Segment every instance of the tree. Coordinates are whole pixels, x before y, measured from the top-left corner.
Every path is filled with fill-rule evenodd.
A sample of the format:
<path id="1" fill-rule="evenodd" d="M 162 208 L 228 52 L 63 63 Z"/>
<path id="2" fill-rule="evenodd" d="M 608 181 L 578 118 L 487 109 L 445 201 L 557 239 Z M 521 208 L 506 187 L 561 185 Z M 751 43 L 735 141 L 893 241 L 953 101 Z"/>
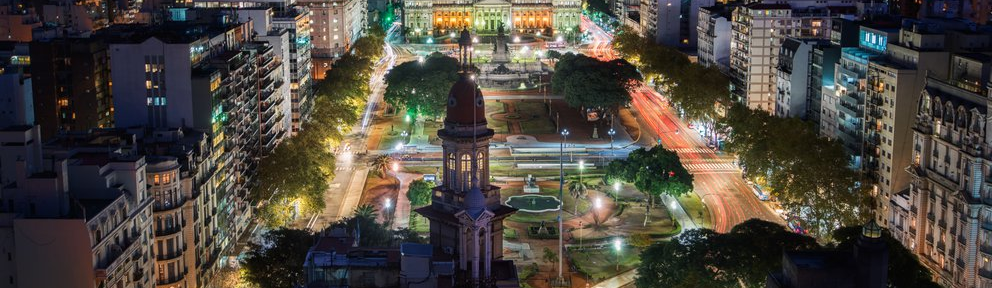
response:
<path id="1" fill-rule="evenodd" d="M 303 266 L 307 252 L 313 244 L 313 235 L 304 230 L 286 229 L 279 229 L 266 232 L 260 241 L 250 243 L 247 255 L 241 264 L 245 270 L 245 280 L 255 284 L 262 288 L 272 288 L 293 287 L 304 284 Z"/>
<path id="2" fill-rule="evenodd" d="M 650 235 L 646 233 L 637 233 L 630 236 L 630 240 L 629 241 L 632 246 L 639 248 L 646 248 L 653 244 L 654 242 Z"/>
<path id="3" fill-rule="evenodd" d="M 431 194 L 434 183 L 422 180 L 415 180 L 410 183 L 407 193 L 407 196 L 410 202 L 413 206 L 417 207 L 430 204 L 431 200 L 432 192 Z"/>
<path id="4" fill-rule="evenodd" d="M 322 211 L 325 205 L 323 195 L 328 188 L 328 180 L 333 178 L 335 158 L 330 148 L 338 145 L 353 125 L 359 121 L 367 96 L 371 92 L 368 86 L 372 73 L 372 58 L 381 57 L 383 34 L 374 31 L 360 40 L 362 44 L 354 46 L 352 52 L 344 55 L 336 61 L 324 80 L 316 84 L 314 107 L 308 122 L 302 123 L 298 135 L 282 142 L 272 153 L 261 159 L 257 173 L 258 183 L 250 192 L 250 198 L 261 203 L 259 214 L 263 224 L 269 227 L 279 227 L 289 224 L 296 215 L 298 205 L 302 214 L 308 215 Z"/>
<path id="5" fill-rule="evenodd" d="M 781 225 L 756 219 L 751 219 L 734 227 L 731 231 L 725 234 L 720 234 L 708 229 L 687 230 L 670 241 L 660 242 L 652 245 L 641 253 L 641 264 L 638 271 L 637 287 L 762 287 L 769 272 L 781 270 L 782 251 L 808 250 L 820 247 L 813 238 L 789 232 Z"/>
<path id="6" fill-rule="evenodd" d="M 918 287 L 923 288 L 936 288 L 941 286 L 932 281 L 932 275 L 928 269 L 920 263 L 916 255 L 902 245 L 897 239 L 893 238 L 891 234 L 888 230 L 883 230 L 882 237 L 887 244 L 889 250 L 888 271 L 889 287 L 898 288 Z M 837 241 L 836 249 L 841 250 L 851 250 L 862 233 L 862 226 L 841 227 L 832 233 L 833 240 Z"/>
<path id="7" fill-rule="evenodd" d="M 353 212 L 355 218 L 368 219 L 373 220 L 377 218 L 377 209 L 373 205 L 369 204 L 364 204 L 355 208 L 354 213 Z"/>
<path id="8" fill-rule="evenodd" d="M 383 154 L 374 156 L 369 163 L 372 173 L 377 176 L 382 177 L 386 174 L 386 171 L 393 160 L 389 155 Z"/>
<path id="9" fill-rule="evenodd" d="M 769 186 L 771 194 L 788 212 L 803 216 L 801 220 L 809 233 L 818 237 L 827 237 L 834 227 L 856 225 L 865 221 L 869 212 L 869 194 L 866 190 L 869 186 L 860 182 L 861 178 L 857 171 L 850 169 L 847 153 L 839 142 L 819 136 L 812 126 L 796 118 L 777 118 L 763 111 L 750 109 L 740 104 L 730 107 L 725 118 L 721 119 L 720 126 L 731 134 L 725 146 L 727 150 L 737 154 L 745 169 L 745 175 Z"/>
<path id="10" fill-rule="evenodd" d="M 569 193 L 575 200 L 573 207 L 573 214 L 577 214 L 577 209 L 579 202 L 579 198 L 585 198 L 588 187 L 581 179 L 570 179 L 566 184 L 567 189 Z"/>
<path id="11" fill-rule="evenodd" d="M 556 65 L 554 74 L 552 78 L 552 87 L 554 92 L 565 96 L 565 100 L 570 107 L 600 109 L 617 107 L 631 102 L 630 93 L 642 79 L 636 68 L 625 60 L 619 59 L 606 62 L 579 54 L 567 53 L 561 57 Z"/>
<path id="12" fill-rule="evenodd" d="M 399 108 L 406 108 L 410 114 L 420 115 L 435 118 L 443 114 L 450 88 L 458 79 L 459 64 L 457 60 L 438 53 L 434 53 L 425 58 L 424 62 L 416 61 L 403 63 L 394 67 L 386 76 L 385 81 L 387 85 L 384 97 L 386 102 Z"/>
<path id="13" fill-rule="evenodd" d="M 542 258 L 543 262 L 547 263 L 552 264 L 556 263 L 558 260 L 558 254 L 554 251 L 552 250 L 548 247 L 544 247 L 543 252 Z"/>
<path id="14" fill-rule="evenodd" d="M 648 150 L 641 148 L 630 153 L 627 159 L 613 160 L 607 167 L 606 179 L 619 179 L 626 182 L 632 182 L 638 190 L 645 194 L 648 199 L 648 203 L 644 226 L 646 226 L 650 209 L 654 202 L 654 198 L 664 194 L 677 197 L 689 192 L 693 187 L 693 176 L 685 169 L 676 153 L 661 146 L 655 146 Z"/>

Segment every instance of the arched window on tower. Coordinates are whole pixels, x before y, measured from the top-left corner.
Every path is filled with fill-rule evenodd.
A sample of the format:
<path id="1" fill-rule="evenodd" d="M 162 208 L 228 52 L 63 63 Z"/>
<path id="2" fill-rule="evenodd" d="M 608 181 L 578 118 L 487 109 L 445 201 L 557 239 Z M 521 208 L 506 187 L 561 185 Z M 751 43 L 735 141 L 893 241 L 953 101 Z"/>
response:
<path id="1" fill-rule="evenodd" d="M 461 159 L 459 179 L 460 185 L 459 189 L 462 191 L 468 191 L 471 187 L 471 169 L 472 171 L 471 154 L 462 154 Z"/>
<path id="2" fill-rule="evenodd" d="M 478 152 L 477 157 L 477 176 L 480 182 L 480 186 L 487 174 L 485 171 L 486 167 L 486 157 L 484 152 Z"/>
<path id="3" fill-rule="evenodd" d="M 454 179 L 456 179 L 456 175 L 455 171 L 456 167 L 455 158 L 455 153 L 448 153 L 446 158 L 447 160 L 445 170 L 444 181 L 448 187 L 454 187 L 455 184 Z"/>

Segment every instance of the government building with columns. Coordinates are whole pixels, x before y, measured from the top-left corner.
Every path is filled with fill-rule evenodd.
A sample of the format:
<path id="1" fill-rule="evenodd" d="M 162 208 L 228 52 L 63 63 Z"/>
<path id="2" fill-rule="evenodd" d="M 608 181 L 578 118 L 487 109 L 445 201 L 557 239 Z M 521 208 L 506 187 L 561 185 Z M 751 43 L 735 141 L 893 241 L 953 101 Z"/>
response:
<path id="1" fill-rule="evenodd" d="M 404 24 L 410 34 L 415 36 L 432 35 L 444 35 L 464 29 L 469 29 L 472 33 L 482 35 L 495 35 L 500 24 L 512 33 L 541 33 L 547 36 L 575 31 L 577 33 L 581 15 L 581 0 L 420 0 L 406 0 L 404 4 Z"/>

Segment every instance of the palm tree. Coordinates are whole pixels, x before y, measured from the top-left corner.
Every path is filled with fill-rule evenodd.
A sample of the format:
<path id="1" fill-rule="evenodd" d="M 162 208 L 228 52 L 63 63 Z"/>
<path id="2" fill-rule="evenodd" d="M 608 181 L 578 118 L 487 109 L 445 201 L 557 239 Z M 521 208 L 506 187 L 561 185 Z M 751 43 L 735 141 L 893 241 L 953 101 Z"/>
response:
<path id="1" fill-rule="evenodd" d="M 354 211 L 354 217 L 357 218 L 370 219 L 375 220 L 377 217 L 377 209 L 373 205 L 369 204 L 364 204 L 357 207 Z"/>
<path id="2" fill-rule="evenodd" d="M 369 165 L 372 170 L 373 174 L 380 177 L 384 176 L 387 168 L 392 161 L 392 159 L 390 156 L 383 154 L 377 155 L 370 160 Z"/>
<path id="3" fill-rule="evenodd" d="M 579 198 L 584 198 L 588 189 L 589 189 L 588 185 L 583 181 L 579 179 L 570 179 L 567 184 L 567 189 L 572 197 L 575 199 L 575 203 L 573 205 L 573 214 L 577 214 L 577 210 L 578 202 Z"/>

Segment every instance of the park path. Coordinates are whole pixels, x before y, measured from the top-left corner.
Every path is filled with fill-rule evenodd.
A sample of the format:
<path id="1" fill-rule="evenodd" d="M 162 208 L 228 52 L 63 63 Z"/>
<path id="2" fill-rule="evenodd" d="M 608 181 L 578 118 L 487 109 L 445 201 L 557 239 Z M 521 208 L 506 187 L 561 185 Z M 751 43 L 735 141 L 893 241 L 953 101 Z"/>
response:
<path id="1" fill-rule="evenodd" d="M 396 192 L 395 200 L 395 209 L 393 209 L 393 221 L 392 229 L 409 227 L 409 219 L 411 211 L 411 205 L 406 192 L 409 188 L 410 182 L 419 178 L 422 174 L 402 173 L 398 173 L 397 177 L 400 183 Z"/>

